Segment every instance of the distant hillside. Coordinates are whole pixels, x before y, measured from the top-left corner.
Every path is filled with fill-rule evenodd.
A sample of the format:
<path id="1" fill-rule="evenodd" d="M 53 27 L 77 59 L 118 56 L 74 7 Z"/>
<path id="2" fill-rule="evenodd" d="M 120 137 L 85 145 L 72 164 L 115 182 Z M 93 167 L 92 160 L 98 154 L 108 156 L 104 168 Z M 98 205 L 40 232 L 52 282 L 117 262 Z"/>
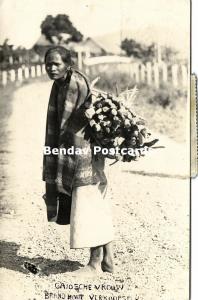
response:
<path id="1" fill-rule="evenodd" d="M 158 42 L 162 45 L 170 46 L 176 49 L 180 52 L 181 57 L 187 58 L 190 45 L 189 42 L 190 36 L 189 32 L 182 31 L 175 27 L 171 29 L 171 32 L 168 28 L 160 26 L 156 27 L 149 26 L 143 29 L 126 30 L 122 32 L 116 32 L 99 36 L 93 37 L 95 41 L 96 41 L 106 50 L 113 53 L 118 54 L 121 52 L 120 47 L 121 41 L 125 38 L 132 38 L 140 42 L 147 44 L 154 42 Z"/>

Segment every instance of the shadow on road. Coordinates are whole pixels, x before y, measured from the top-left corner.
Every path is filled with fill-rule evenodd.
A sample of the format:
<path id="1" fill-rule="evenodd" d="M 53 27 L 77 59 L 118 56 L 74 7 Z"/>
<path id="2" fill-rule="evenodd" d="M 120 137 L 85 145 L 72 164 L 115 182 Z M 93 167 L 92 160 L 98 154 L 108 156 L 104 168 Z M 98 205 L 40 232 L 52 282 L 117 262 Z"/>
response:
<path id="1" fill-rule="evenodd" d="M 0 252 L 1 256 L 0 267 L 15 271 L 17 271 L 26 274 L 30 273 L 31 272 L 24 268 L 24 262 L 28 262 L 34 265 L 41 270 L 37 273 L 40 275 L 47 276 L 51 274 L 56 274 L 68 272 L 72 272 L 78 269 L 83 266 L 83 265 L 76 261 L 64 260 L 55 260 L 47 259 L 42 257 L 38 257 L 32 258 L 20 256 L 17 253 L 20 247 L 21 246 L 17 244 L 12 242 L 1 241 L 0 244 Z"/>

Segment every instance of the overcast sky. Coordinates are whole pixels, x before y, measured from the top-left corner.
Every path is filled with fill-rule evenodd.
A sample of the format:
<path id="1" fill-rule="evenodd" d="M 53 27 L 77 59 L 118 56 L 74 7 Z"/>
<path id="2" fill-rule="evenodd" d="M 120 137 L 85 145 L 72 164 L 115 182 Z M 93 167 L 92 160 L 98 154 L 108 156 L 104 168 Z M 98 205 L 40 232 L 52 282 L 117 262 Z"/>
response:
<path id="1" fill-rule="evenodd" d="M 159 26 L 165 27 L 170 33 L 173 28 L 178 29 L 178 34 L 175 39 L 180 38 L 185 35 L 189 28 L 189 6 L 190 0 L 0 0 L 0 44 L 5 38 L 9 38 L 11 43 L 15 45 L 22 45 L 30 48 L 40 36 L 40 24 L 47 14 L 55 15 L 61 13 L 69 15 L 72 22 L 85 36 L 96 36 L 120 30 L 121 27 L 124 32 L 124 28 L 130 29 L 141 30 L 148 26 L 153 26 L 157 28 Z"/>

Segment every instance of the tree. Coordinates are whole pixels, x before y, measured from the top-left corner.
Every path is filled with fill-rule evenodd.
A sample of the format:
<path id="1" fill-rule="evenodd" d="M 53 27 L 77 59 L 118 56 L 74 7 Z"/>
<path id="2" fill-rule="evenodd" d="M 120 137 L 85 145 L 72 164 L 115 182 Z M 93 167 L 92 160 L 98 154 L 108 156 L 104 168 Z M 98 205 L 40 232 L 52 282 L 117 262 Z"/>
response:
<path id="1" fill-rule="evenodd" d="M 155 54 L 155 46 L 156 45 L 152 44 L 148 46 L 145 45 L 137 42 L 133 39 L 131 39 L 125 38 L 121 43 L 121 49 L 125 51 L 127 55 L 128 56 L 132 56 L 136 58 L 140 59 L 144 61 L 148 61 L 154 58 Z"/>
<path id="2" fill-rule="evenodd" d="M 67 41 L 72 41 L 79 42 L 82 40 L 83 36 L 73 25 L 68 16 L 64 14 L 59 14 L 55 17 L 51 16 L 53 15 L 48 15 L 42 23 L 41 26 L 41 30 L 42 34 L 44 34 L 49 41 L 53 43 L 53 37 L 56 37 L 59 41 L 60 42 L 62 37 L 59 35 L 62 33 L 66 33 L 70 35 L 70 36 Z"/>

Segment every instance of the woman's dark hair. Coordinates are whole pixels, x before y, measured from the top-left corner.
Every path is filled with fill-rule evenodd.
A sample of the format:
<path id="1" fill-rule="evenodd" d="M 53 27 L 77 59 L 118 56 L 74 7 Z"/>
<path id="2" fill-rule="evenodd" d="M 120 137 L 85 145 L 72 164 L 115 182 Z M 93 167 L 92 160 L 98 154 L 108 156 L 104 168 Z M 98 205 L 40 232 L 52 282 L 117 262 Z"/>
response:
<path id="1" fill-rule="evenodd" d="M 44 62 L 46 62 L 46 59 L 48 55 L 55 52 L 59 54 L 60 54 L 61 57 L 64 63 L 66 63 L 71 66 L 71 65 L 75 64 L 74 63 L 72 59 L 71 52 L 67 49 L 61 46 L 55 46 L 50 48 L 46 51 L 44 59 Z"/>

